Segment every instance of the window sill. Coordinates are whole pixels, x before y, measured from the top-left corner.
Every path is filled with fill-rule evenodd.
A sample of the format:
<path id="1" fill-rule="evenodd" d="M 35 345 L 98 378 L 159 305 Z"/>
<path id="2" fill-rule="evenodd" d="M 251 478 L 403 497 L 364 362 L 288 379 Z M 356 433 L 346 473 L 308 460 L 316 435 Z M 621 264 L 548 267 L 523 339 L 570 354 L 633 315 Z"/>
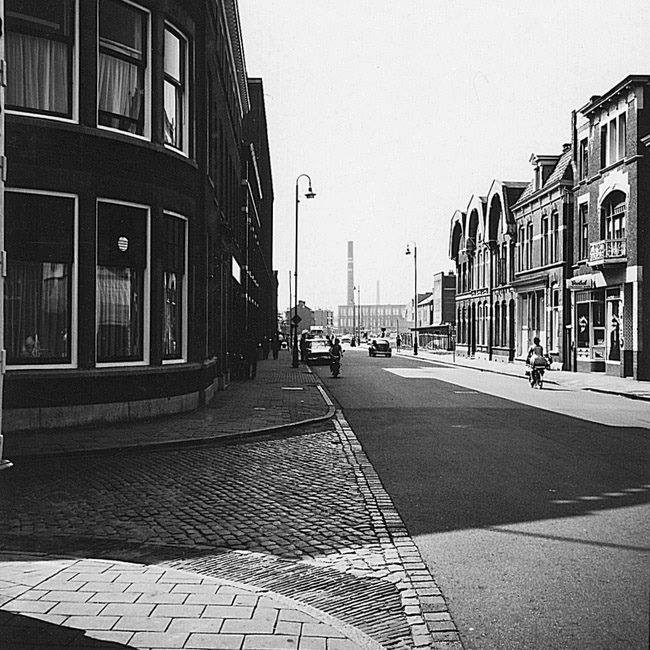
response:
<path id="1" fill-rule="evenodd" d="M 627 160 L 623 159 L 622 159 L 603 167 L 600 169 L 599 176 L 602 176 L 603 174 L 608 172 L 616 168 L 625 164 Z"/>

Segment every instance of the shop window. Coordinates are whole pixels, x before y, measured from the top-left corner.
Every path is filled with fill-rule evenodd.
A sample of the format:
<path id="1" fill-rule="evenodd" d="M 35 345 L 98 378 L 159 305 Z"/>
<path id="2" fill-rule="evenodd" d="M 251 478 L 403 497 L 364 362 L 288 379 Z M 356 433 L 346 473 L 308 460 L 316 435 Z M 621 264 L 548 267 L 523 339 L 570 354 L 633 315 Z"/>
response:
<path id="1" fill-rule="evenodd" d="M 75 199 L 71 197 L 9 191 L 5 194 L 7 269 L 4 306 L 5 328 L 5 343 L 8 363 L 13 365 L 72 364 L 71 331 L 72 277 L 74 258 Z"/>
<path id="2" fill-rule="evenodd" d="M 145 288 L 145 279 L 147 267 L 147 235 L 148 209 L 141 207 L 100 201 L 97 210 L 97 361 L 101 363 L 136 362 L 146 361 L 145 355 L 144 326 L 146 305 Z"/>
<path id="3" fill-rule="evenodd" d="M 578 303 L 576 307 L 577 324 L 576 343 L 578 348 L 589 348 L 591 343 L 590 330 L 590 303 Z"/>
<path id="4" fill-rule="evenodd" d="M 558 351 L 561 339 L 560 322 L 560 292 L 557 283 L 553 283 L 550 290 L 551 311 L 550 318 L 550 327 L 549 346 L 551 351 Z"/>
<path id="5" fill-rule="evenodd" d="M 7 0 L 5 5 L 7 36 L 6 40 L 7 78 L 6 102 L 8 109 L 67 118 L 72 118 L 73 94 L 73 76 L 75 31 L 74 22 L 75 0 Z"/>
<path id="6" fill-rule="evenodd" d="M 610 361 L 620 361 L 622 342 L 622 318 L 620 294 L 620 289 L 607 289 L 606 301 L 607 319 L 607 359 Z"/>
<path id="7" fill-rule="evenodd" d="M 176 29 L 166 25 L 164 35 L 164 143 L 188 154 L 188 42 Z"/>
<path id="8" fill-rule="evenodd" d="M 183 360 L 186 322 L 186 220 L 166 213 L 163 217 L 164 240 L 163 261 L 163 298 L 164 302 L 163 319 L 163 360 Z"/>
<path id="9" fill-rule="evenodd" d="M 97 78 L 98 88 L 98 121 L 100 125 L 139 135 L 146 135 L 145 130 L 146 79 L 148 60 L 148 14 L 130 3 L 113 0 L 100 0 L 99 11 L 99 53 Z"/>

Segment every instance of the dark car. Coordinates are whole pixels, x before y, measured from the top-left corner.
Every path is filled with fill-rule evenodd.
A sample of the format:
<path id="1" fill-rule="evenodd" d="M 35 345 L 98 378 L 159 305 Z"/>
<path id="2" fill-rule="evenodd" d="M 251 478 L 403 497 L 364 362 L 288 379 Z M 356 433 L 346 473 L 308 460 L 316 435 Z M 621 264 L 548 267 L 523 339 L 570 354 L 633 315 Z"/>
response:
<path id="1" fill-rule="evenodd" d="M 368 349 L 370 357 L 375 357 L 380 355 L 390 357 L 392 356 L 392 352 L 389 340 L 382 338 L 377 339 L 373 339 Z"/>
<path id="2" fill-rule="evenodd" d="M 329 364 L 330 360 L 330 346 L 327 340 L 322 338 L 307 339 L 307 362 L 310 364 Z"/>

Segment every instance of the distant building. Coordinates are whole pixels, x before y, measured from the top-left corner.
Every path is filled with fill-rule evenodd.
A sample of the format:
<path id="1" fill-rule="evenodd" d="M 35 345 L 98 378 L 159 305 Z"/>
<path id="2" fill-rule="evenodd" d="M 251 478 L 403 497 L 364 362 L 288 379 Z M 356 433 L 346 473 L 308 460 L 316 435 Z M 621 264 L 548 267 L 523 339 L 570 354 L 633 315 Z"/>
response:
<path id="1" fill-rule="evenodd" d="M 433 290 L 427 294 L 418 304 L 418 331 L 432 333 L 446 332 L 449 326 L 453 326 L 455 319 L 455 306 L 456 278 L 453 273 L 446 274 L 442 271 L 433 275 Z"/>
<path id="2" fill-rule="evenodd" d="M 378 333 L 384 328 L 389 332 L 404 331 L 407 327 L 407 322 L 405 318 L 406 305 L 400 304 L 374 305 L 342 305 L 338 307 L 338 328 L 341 333 L 352 333 L 354 328 L 361 332 Z"/>
<path id="3" fill-rule="evenodd" d="M 307 306 L 303 300 L 299 300 L 297 310 L 298 315 L 301 320 L 298 324 L 298 331 L 299 333 L 305 330 L 309 331 L 312 326 L 315 325 L 314 311 Z M 291 320 L 294 316 L 294 307 L 293 307 L 285 312 L 285 322 L 291 322 Z"/>
<path id="4" fill-rule="evenodd" d="M 314 325 L 323 329 L 324 333 L 328 334 L 332 334 L 334 326 L 334 313 L 332 310 L 322 309 L 313 310 Z"/>

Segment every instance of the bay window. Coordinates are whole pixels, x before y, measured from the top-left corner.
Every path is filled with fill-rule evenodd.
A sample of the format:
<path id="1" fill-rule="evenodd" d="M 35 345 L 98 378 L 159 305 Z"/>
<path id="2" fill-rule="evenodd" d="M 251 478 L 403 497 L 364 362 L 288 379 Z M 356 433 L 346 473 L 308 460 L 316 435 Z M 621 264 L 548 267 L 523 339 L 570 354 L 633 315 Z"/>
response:
<path id="1" fill-rule="evenodd" d="M 72 276 L 74 257 L 75 197 L 8 190 L 5 195 L 7 268 L 5 291 L 5 343 L 8 363 L 13 365 L 72 364 L 71 333 Z"/>
<path id="2" fill-rule="evenodd" d="M 163 360 L 183 360 L 186 320 L 186 219 L 169 214 L 163 214 L 164 239 L 163 262 L 163 298 L 164 302 L 163 317 Z"/>
<path id="3" fill-rule="evenodd" d="M 187 94 L 187 62 L 188 52 L 187 41 L 179 32 L 166 24 L 164 35 L 164 143 L 188 153 Z"/>
<path id="4" fill-rule="evenodd" d="M 148 57 L 148 16 L 146 12 L 129 3 L 116 0 L 101 0 L 99 7 L 99 52 L 97 78 L 98 90 L 98 121 L 99 125 L 139 135 L 146 135 L 145 113 Z"/>
<path id="5" fill-rule="evenodd" d="M 73 59 L 75 35 L 74 18 L 75 0 L 7 0 L 5 5 L 6 15 L 6 55 L 8 72 L 6 98 L 7 109 L 68 118 L 72 118 L 73 94 Z"/>
<path id="6" fill-rule="evenodd" d="M 143 207 L 100 201 L 97 208 L 97 361 L 101 363 L 130 362 L 145 361 L 145 335 L 144 318 L 146 306 L 146 289 L 148 210 Z"/>

